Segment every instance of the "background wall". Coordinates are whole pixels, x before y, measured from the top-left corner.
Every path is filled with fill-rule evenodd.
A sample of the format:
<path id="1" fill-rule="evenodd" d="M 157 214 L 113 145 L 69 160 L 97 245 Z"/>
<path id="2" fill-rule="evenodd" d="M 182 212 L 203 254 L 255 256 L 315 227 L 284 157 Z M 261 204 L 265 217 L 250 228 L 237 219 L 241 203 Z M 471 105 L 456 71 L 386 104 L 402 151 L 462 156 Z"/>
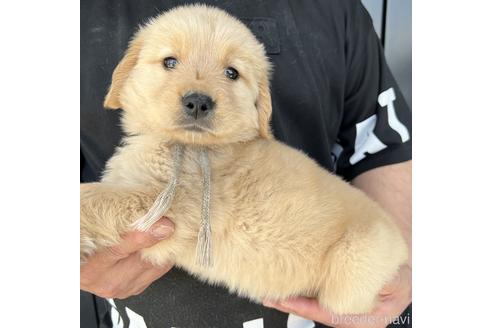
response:
<path id="1" fill-rule="evenodd" d="M 411 109 L 412 103 L 412 76 L 411 72 L 412 68 L 412 34 L 411 30 L 412 24 L 412 0 L 361 0 L 366 7 L 372 17 L 375 28 L 382 41 L 388 64 L 396 80 L 400 87 L 407 102 Z"/>

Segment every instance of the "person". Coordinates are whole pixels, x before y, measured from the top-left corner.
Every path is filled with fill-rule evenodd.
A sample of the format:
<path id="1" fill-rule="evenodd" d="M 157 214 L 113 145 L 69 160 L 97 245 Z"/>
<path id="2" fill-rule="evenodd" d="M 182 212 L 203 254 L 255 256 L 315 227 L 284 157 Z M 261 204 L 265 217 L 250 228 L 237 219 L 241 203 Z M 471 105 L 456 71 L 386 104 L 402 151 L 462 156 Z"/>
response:
<path id="1" fill-rule="evenodd" d="M 274 68 L 271 84 L 273 110 L 272 127 L 276 138 L 291 146 L 302 150 L 326 169 L 334 172 L 365 192 L 383 206 L 400 227 L 411 249 L 411 113 L 386 63 L 381 45 L 372 25 L 371 18 L 359 0 L 302 1 L 228 0 L 208 0 L 202 2 L 222 8 L 243 21 L 264 45 Z M 397 277 L 382 290 L 375 311 L 368 315 L 336 316 L 320 308 L 315 300 L 300 297 L 273 304 L 256 304 L 232 294 L 222 287 L 206 285 L 170 264 L 157 268 L 140 260 L 138 251 L 172 235 L 174 218 L 163 218 L 148 232 L 128 232 L 120 244 L 95 254 L 81 268 L 81 289 L 99 296 L 95 298 L 96 320 L 100 327 L 327 327 L 386 327 L 395 316 L 397 327 L 410 326 L 411 306 L 411 255 L 407 266 L 402 267 Z M 121 138 L 118 112 L 102 110 L 103 99 L 109 85 L 112 71 L 121 57 L 136 27 L 161 11 L 193 1 L 152 0 L 144 1 L 81 1 L 81 182 L 96 181 Z"/>

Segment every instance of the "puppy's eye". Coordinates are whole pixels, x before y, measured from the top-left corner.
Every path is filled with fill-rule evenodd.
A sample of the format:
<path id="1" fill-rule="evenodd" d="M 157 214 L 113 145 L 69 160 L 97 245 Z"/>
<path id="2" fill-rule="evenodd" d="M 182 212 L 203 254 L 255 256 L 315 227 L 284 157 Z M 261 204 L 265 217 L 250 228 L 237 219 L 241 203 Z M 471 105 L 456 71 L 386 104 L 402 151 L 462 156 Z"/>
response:
<path id="1" fill-rule="evenodd" d="M 163 64 L 165 68 L 169 69 L 173 69 L 177 66 L 178 62 L 176 58 L 172 57 L 167 57 L 163 60 Z"/>
<path id="2" fill-rule="evenodd" d="M 226 76 L 227 77 L 232 80 L 236 80 L 239 76 L 239 75 L 238 71 L 234 68 L 233 67 L 229 67 L 225 69 L 224 73 Z"/>

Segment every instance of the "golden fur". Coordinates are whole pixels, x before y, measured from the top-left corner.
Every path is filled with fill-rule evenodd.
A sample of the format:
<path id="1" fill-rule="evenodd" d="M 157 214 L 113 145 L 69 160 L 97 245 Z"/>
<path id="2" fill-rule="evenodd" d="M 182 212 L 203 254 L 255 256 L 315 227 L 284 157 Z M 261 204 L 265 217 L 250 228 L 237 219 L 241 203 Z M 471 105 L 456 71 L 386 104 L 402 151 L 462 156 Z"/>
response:
<path id="1" fill-rule="evenodd" d="M 199 5 L 176 8 L 152 20 L 138 31 L 124 57 L 115 70 L 111 87 L 105 100 L 105 107 L 123 109 L 123 125 L 128 137 L 110 160 L 100 183 L 81 184 L 81 256 L 83 260 L 102 247 L 116 244 L 132 222 L 145 214 L 159 192 L 165 187 L 172 172 L 171 145 L 176 142 L 186 145 L 181 177 L 172 206 L 166 215 L 172 218 L 175 224 L 175 232 L 171 238 L 142 251 L 142 257 L 157 264 L 169 261 L 207 282 L 225 285 L 232 291 L 256 301 L 278 300 L 297 295 L 316 297 L 323 306 L 337 313 L 359 313 L 371 311 L 378 292 L 406 260 L 407 249 L 398 228 L 379 206 L 360 191 L 323 169 L 302 153 L 273 139 L 269 127 L 271 105 L 268 81 L 270 66 L 262 46 L 241 22 L 216 8 Z M 211 215 L 214 266 L 210 269 L 195 265 L 195 251 L 201 214 L 201 174 L 196 147 L 209 148 L 212 171 L 212 192 Z M 217 102 L 210 130 L 200 132 L 187 130 L 178 124 L 182 112 L 180 98 L 191 89 L 209 94 Z M 235 81 L 228 80 L 222 72 L 230 65 L 239 70 L 240 78 Z M 172 70 L 163 69 L 162 60 L 169 56 L 177 57 L 179 64 Z"/>

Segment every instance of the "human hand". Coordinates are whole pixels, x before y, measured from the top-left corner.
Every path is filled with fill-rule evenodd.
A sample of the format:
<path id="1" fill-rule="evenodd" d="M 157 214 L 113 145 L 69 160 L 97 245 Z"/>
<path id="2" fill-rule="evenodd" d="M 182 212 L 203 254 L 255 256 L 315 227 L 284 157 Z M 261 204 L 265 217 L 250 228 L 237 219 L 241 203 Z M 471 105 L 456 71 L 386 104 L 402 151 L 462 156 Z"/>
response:
<path id="1" fill-rule="evenodd" d="M 172 264 L 167 264 L 163 266 L 155 266 L 141 259 L 139 250 L 150 247 L 158 242 L 171 236 L 174 231 L 174 225 L 168 218 L 163 217 L 152 226 L 148 232 L 132 231 L 127 233 L 123 238 L 120 244 L 102 250 L 90 257 L 80 268 L 80 289 L 90 292 L 101 297 L 122 299 L 139 294 L 144 290 L 153 282 L 159 278 L 171 269 Z"/>
<path id="2" fill-rule="evenodd" d="M 371 313 L 356 315 L 336 315 L 322 308 L 316 300 L 302 297 L 291 298 L 282 302 L 274 303 L 268 301 L 264 301 L 264 306 L 275 308 L 281 311 L 295 314 L 302 317 L 327 325 L 337 328 L 380 328 L 385 327 L 392 323 L 406 308 L 411 303 L 411 291 L 412 287 L 411 274 L 411 268 L 408 266 L 402 266 L 394 280 L 389 283 L 381 290 L 377 304 Z M 400 322 L 407 319 L 403 317 Z"/>

